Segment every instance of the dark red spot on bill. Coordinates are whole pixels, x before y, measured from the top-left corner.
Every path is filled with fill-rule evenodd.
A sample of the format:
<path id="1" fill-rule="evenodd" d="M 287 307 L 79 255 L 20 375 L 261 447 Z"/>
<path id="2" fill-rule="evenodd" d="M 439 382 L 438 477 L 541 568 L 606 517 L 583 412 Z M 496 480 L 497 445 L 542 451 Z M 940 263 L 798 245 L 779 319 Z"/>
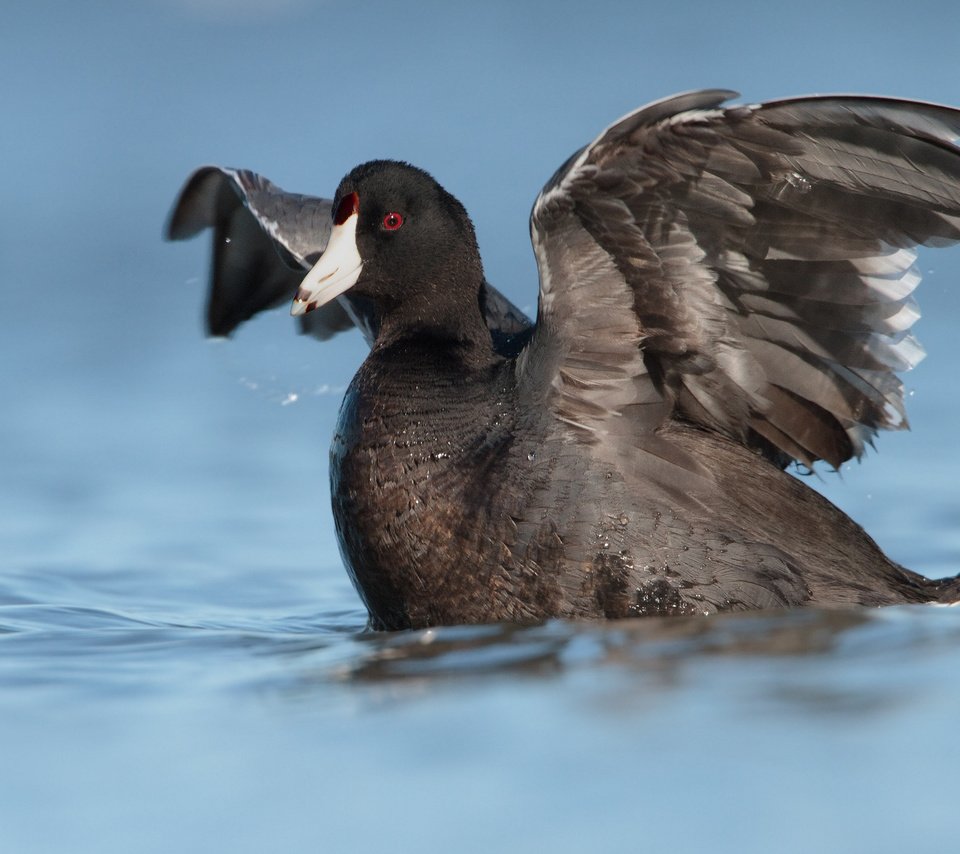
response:
<path id="1" fill-rule="evenodd" d="M 353 192 L 343 197 L 337 209 L 334 219 L 335 225 L 342 225 L 351 216 L 358 213 L 359 209 L 359 200 L 357 192 Z"/>
<path id="2" fill-rule="evenodd" d="M 309 313 L 318 307 L 318 300 L 310 300 L 310 292 L 302 288 L 298 290 L 295 300 L 296 303 L 304 304 L 304 313 Z"/>

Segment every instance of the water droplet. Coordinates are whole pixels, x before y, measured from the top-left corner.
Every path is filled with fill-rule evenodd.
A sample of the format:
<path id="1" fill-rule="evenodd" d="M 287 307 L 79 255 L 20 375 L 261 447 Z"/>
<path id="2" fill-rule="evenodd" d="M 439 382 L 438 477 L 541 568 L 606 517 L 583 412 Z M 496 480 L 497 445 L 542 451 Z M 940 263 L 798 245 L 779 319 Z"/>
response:
<path id="1" fill-rule="evenodd" d="M 534 451 L 530 451 L 529 453 L 528 451 L 527 457 L 528 461 L 534 461 L 536 457 L 536 453 Z"/>
<path id="2" fill-rule="evenodd" d="M 810 180 L 800 173 L 796 171 L 792 171 L 786 175 L 786 182 L 795 189 L 802 193 L 806 193 L 812 189 L 812 184 Z"/>

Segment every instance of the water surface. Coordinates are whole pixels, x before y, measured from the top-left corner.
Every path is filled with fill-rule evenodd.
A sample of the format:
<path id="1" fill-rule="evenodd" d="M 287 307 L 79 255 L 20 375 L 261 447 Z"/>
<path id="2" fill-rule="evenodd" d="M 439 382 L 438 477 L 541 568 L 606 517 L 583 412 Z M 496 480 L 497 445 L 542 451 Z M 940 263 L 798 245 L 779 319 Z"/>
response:
<path id="1" fill-rule="evenodd" d="M 708 10 L 700 3 L 610 4 L 588 17 L 581 4 L 351 4 L 175 2 L 68 4 L 43 0 L 11 10 L 2 29 L 4 204 L 0 205 L 1 393 L 0 473 L 0 852 L 350 851 L 388 848 L 429 851 L 552 850 L 943 852 L 956 847 L 960 697 L 960 609 L 814 610 L 689 620 L 460 628 L 371 635 L 337 554 L 328 502 L 326 450 L 340 396 L 365 350 L 357 335 L 324 346 L 297 338 L 283 312 L 256 321 L 227 343 L 204 342 L 200 325 L 208 247 L 161 244 L 160 226 L 181 180 L 204 161 L 254 168 L 290 189 L 330 194 L 346 169 L 373 156 L 402 157 L 428 168 L 465 203 L 475 218 L 488 277 L 520 305 L 533 307 L 536 281 L 525 221 L 534 195 L 558 164 L 618 114 L 669 92 L 704 86 L 740 86 L 748 100 L 814 91 L 859 90 L 960 103 L 955 61 L 960 6 L 934 3 L 907 17 L 898 4 L 752 4 Z M 866 461 L 810 480 L 861 522 L 897 560 L 935 577 L 960 571 L 957 356 L 960 250 L 923 254 L 919 335 L 932 355 L 907 378 L 912 432 L 882 437 Z"/>

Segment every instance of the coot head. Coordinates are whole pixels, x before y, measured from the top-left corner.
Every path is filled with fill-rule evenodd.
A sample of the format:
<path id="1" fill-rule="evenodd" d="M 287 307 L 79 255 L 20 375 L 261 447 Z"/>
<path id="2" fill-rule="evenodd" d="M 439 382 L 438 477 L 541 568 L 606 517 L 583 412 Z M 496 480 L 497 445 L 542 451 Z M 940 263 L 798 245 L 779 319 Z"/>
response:
<path id="1" fill-rule="evenodd" d="M 382 335 L 398 328 L 444 329 L 452 333 L 464 326 L 483 332 L 478 301 L 483 283 L 483 272 L 473 226 L 464 207 L 426 172 L 401 162 L 380 160 L 358 165 L 341 182 L 333 199 L 334 225 L 326 251 L 301 284 L 291 312 L 296 315 L 318 308 L 350 289 L 351 296 L 364 297 L 374 305 Z"/>

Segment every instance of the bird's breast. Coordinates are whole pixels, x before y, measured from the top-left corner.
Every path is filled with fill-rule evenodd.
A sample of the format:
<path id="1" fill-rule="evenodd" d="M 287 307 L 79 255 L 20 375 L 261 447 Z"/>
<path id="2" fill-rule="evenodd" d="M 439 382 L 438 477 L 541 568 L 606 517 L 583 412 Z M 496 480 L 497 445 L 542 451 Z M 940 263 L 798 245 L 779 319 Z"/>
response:
<path id="1" fill-rule="evenodd" d="M 491 401 L 488 389 L 461 382 L 455 393 L 416 381 L 407 373 L 392 376 L 362 371 L 350 386 L 343 402 L 331 450 L 331 494 L 338 537 L 351 577 L 376 622 L 392 628 L 463 620 L 462 613 L 480 612 L 490 604 L 491 579 L 509 563 L 512 522 L 509 513 L 510 502 L 501 494 L 513 488 L 511 447 L 514 442 L 508 407 L 503 398 Z"/>

